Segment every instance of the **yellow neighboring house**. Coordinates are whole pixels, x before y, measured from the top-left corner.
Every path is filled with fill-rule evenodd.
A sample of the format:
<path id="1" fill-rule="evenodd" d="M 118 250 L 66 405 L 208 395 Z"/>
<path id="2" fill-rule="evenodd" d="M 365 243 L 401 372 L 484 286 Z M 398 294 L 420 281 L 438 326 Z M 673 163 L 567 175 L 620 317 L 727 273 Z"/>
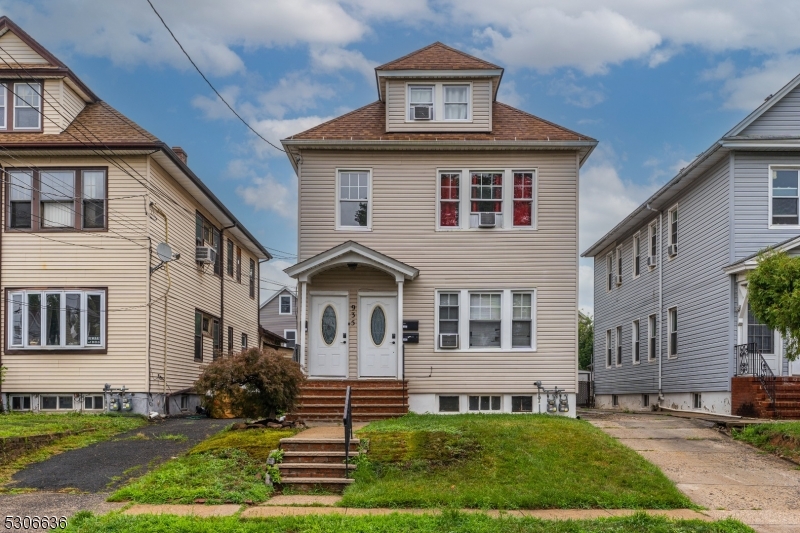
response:
<path id="1" fill-rule="evenodd" d="M 71 70 L 7 18 L 0 17 L 0 170 L 3 181 L 3 230 L 0 236 L 0 284 L 4 293 L 1 364 L 9 369 L 1 389 L 4 407 L 14 410 L 98 412 L 119 407 L 142 413 L 193 413 L 200 399 L 189 389 L 205 365 L 218 355 L 258 345 L 259 262 L 271 259 L 267 251 L 189 168 L 185 151 L 168 146 L 98 98 Z"/>

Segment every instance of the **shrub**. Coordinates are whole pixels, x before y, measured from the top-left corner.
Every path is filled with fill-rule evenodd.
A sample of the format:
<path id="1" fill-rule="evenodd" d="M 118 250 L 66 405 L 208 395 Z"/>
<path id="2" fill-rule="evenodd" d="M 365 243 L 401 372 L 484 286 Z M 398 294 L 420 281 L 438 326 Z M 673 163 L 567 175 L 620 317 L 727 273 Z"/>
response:
<path id="1" fill-rule="evenodd" d="M 264 349 L 252 348 L 238 354 L 218 359 L 207 366 L 195 384 L 195 390 L 200 394 L 205 395 L 209 403 L 214 403 L 215 398 L 224 398 L 234 415 L 250 418 L 274 418 L 279 411 L 291 411 L 296 405 L 305 378 L 298 364 L 280 354 L 275 349 Z"/>

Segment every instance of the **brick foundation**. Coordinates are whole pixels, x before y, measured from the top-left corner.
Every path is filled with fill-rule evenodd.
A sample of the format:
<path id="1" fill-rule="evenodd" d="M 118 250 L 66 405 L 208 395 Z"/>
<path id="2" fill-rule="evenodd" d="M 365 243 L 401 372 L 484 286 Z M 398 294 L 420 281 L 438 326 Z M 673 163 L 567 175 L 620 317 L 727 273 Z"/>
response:
<path id="1" fill-rule="evenodd" d="M 731 413 L 735 415 L 758 418 L 800 419 L 800 377 L 778 377 L 776 384 L 776 402 L 772 403 L 761 386 L 758 378 L 750 376 L 746 377 L 734 377 L 731 381 Z"/>

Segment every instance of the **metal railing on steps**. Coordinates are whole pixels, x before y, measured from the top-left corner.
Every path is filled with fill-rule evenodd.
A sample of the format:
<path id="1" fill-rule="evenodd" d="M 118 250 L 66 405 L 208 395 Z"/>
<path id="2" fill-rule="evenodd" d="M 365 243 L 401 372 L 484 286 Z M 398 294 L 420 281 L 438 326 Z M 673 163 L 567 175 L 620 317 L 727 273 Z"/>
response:
<path id="1" fill-rule="evenodd" d="M 343 416 L 344 435 L 345 457 L 345 477 L 349 479 L 349 463 L 350 441 L 352 437 L 352 417 L 351 394 L 351 386 L 347 386 L 345 400 Z"/>
<path id="2" fill-rule="evenodd" d="M 769 365 L 764 358 L 756 343 L 748 343 L 734 346 L 736 361 L 735 376 L 752 376 L 757 377 L 764 391 L 777 411 L 776 396 L 776 387 L 777 379 Z"/>

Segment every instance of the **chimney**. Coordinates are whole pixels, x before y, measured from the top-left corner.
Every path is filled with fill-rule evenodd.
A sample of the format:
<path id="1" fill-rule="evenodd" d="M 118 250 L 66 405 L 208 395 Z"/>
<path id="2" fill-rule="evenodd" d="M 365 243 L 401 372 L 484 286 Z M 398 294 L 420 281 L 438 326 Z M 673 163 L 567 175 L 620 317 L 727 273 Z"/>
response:
<path id="1" fill-rule="evenodd" d="M 179 146 L 175 146 L 171 148 L 182 161 L 183 163 L 188 165 L 187 160 L 188 160 L 188 156 L 186 152 Z"/>

